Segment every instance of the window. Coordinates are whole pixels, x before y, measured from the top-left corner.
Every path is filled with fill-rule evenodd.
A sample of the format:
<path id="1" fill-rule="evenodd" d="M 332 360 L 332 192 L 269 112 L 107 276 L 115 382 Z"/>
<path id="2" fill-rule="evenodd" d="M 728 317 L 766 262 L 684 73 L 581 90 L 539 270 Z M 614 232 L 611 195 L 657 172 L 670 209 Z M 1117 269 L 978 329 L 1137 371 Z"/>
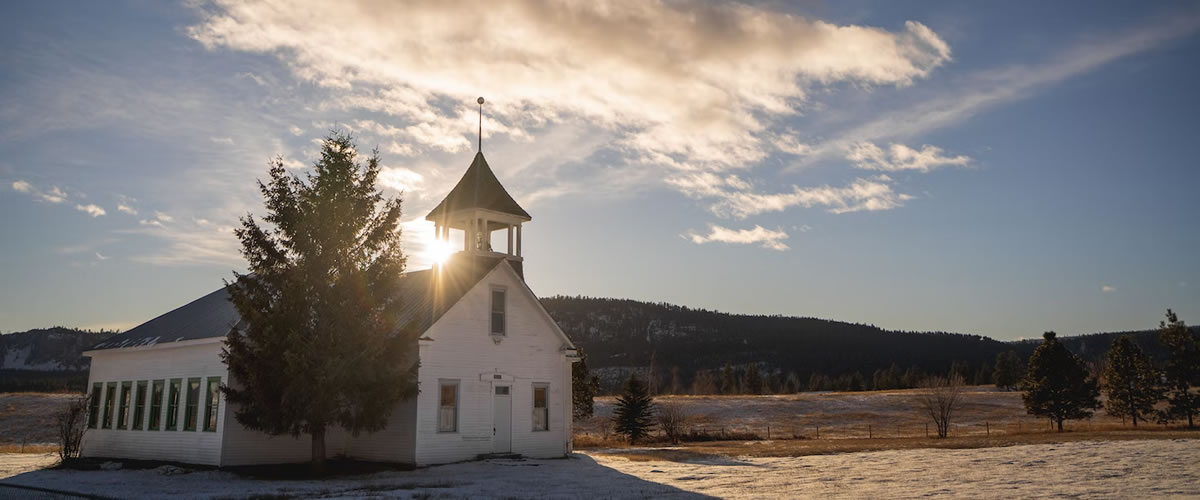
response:
<path id="1" fill-rule="evenodd" d="M 547 431 L 549 418 L 547 399 L 548 401 L 548 386 L 545 384 L 534 384 L 533 389 L 533 431 Z"/>
<path id="2" fill-rule="evenodd" d="M 103 420 L 103 428 L 108 429 L 112 429 L 114 408 L 116 401 L 117 382 L 109 382 L 106 387 L 105 396 L 105 404 Z"/>
<path id="3" fill-rule="evenodd" d="M 506 334 L 505 315 L 505 299 L 506 291 L 503 289 L 493 289 L 491 300 L 491 318 L 490 333 L 493 335 L 498 335 L 502 336 Z"/>
<path id="4" fill-rule="evenodd" d="M 195 431 L 197 427 L 199 396 L 201 385 L 201 378 L 189 378 L 187 384 L 187 394 L 184 425 L 184 431 Z"/>
<path id="5" fill-rule="evenodd" d="M 458 381 L 442 381 L 440 384 L 438 432 L 457 432 L 458 400 Z"/>
<path id="6" fill-rule="evenodd" d="M 182 387 L 182 379 L 172 379 L 170 382 L 170 392 L 168 402 L 167 425 L 166 430 L 178 430 L 180 395 Z"/>
<path id="7" fill-rule="evenodd" d="M 145 411 L 145 405 L 147 397 L 147 381 L 138 381 L 136 385 L 137 390 L 134 405 L 133 421 L 130 428 L 133 430 L 142 430 Z"/>
<path id="8" fill-rule="evenodd" d="M 204 426 L 203 431 L 215 431 L 217 427 L 218 413 L 218 404 L 220 381 L 220 377 L 211 377 L 207 379 L 206 398 L 206 405 Z"/>
<path id="9" fill-rule="evenodd" d="M 161 413 L 163 402 L 164 392 L 164 380 L 156 380 L 152 382 L 149 422 L 146 429 L 156 431 L 160 429 L 161 417 Z"/>
<path id="10" fill-rule="evenodd" d="M 121 387 L 120 399 L 117 422 L 117 429 L 127 429 L 129 426 L 129 412 L 132 395 L 132 382 L 122 382 Z"/>
<path id="11" fill-rule="evenodd" d="M 93 384 L 91 394 L 89 399 L 88 422 L 88 428 L 96 428 L 98 423 L 101 397 L 101 394 L 103 390 L 103 384 L 98 382 Z"/>

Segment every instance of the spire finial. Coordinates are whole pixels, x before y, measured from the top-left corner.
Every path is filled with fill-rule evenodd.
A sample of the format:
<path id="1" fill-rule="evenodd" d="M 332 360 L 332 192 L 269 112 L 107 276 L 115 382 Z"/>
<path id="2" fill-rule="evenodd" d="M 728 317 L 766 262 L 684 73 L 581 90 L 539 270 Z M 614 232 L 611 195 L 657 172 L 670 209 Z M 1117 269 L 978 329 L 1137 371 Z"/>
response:
<path id="1" fill-rule="evenodd" d="M 479 97 L 477 100 L 479 107 L 479 123 L 478 150 L 481 154 L 482 148 L 482 105 L 485 101 L 483 97 Z"/>

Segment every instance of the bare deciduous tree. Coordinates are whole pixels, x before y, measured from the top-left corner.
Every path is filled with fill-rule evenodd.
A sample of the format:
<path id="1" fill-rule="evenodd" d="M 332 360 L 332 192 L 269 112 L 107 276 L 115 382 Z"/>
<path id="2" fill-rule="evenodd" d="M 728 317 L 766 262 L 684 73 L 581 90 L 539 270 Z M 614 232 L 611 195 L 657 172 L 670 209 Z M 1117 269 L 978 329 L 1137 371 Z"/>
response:
<path id="1" fill-rule="evenodd" d="M 678 444 L 685 432 L 689 416 L 680 404 L 672 402 L 667 403 L 659 403 L 657 406 L 657 418 L 659 427 L 670 441 L 674 444 Z"/>
<path id="2" fill-rule="evenodd" d="M 87 428 L 87 415 L 89 399 L 88 395 L 81 395 L 69 400 L 55 416 L 59 437 L 60 447 L 59 451 L 60 459 L 64 462 L 79 456 L 82 438 Z"/>
<path id="3" fill-rule="evenodd" d="M 925 379 L 920 383 L 916 403 L 921 412 L 927 414 L 934 422 L 937 428 L 937 434 L 939 438 L 947 437 L 950 423 L 954 413 L 959 407 L 961 403 L 961 393 L 964 382 L 961 376 L 953 373 L 949 378 L 945 377 L 930 377 Z"/>

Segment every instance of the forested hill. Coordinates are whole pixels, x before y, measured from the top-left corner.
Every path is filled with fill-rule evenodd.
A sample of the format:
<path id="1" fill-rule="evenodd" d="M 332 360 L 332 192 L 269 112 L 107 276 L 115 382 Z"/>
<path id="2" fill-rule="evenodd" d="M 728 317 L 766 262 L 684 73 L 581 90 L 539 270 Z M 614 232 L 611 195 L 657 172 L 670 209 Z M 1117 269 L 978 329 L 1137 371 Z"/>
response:
<path id="1" fill-rule="evenodd" d="M 41 391 L 82 390 L 86 382 L 90 360 L 81 354 L 84 350 L 115 335 L 116 332 L 103 331 L 97 332 L 61 327 L 54 327 L 0 335 L 0 392 L 21 391 Z"/>
<path id="2" fill-rule="evenodd" d="M 727 364 L 740 365 L 758 363 L 768 370 L 797 374 L 804 381 L 813 371 L 830 376 L 858 372 L 869 378 L 878 369 L 887 369 L 895 364 L 906 370 L 914 366 L 924 371 L 945 373 L 955 360 L 975 366 L 993 362 L 998 353 L 1014 349 L 1015 345 L 980 336 L 937 332 L 909 332 L 884 330 L 874 326 L 811 318 L 731 314 L 668 304 L 619 299 L 556 296 L 542 299 L 543 304 L 565 332 L 586 351 L 590 368 L 647 367 L 653 354 L 655 365 L 666 370 L 676 366 L 688 378 L 698 370 L 717 369 Z"/>

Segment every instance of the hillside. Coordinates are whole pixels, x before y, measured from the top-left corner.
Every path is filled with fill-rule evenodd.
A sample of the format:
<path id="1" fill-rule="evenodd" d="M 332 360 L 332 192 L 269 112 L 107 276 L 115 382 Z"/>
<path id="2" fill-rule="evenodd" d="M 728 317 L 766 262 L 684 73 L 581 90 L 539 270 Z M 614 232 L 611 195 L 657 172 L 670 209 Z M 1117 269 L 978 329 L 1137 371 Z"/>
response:
<path id="1" fill-rule="evenodd" d="M 698 371 L 715 371 L 727 364 L 740 367 L 756 363 L 766 376 L 786 377 L 792 374 L 802 389 L 814 374 L 830 377 L 861 374 L 861 388 L 882 385 L 873 382 L 880 372 L 891 379 L 888 389 L 911 385 L 900 380 L 905 373 L 945 373 L 953 367 L 970 383 L 989 383 L 991 366 L 997 354 L 1014 349 L 1023 360 L 1029 356 L 1041 339 L 1006 343 L 982 336 L 939 332 L 916 332 L 885 330 L 875 326 L 814 318 L 732 314 L 663 303 L 652 303 L 623 299 L 555 296 L 542 299 L 543 304 L 565 332 L 586 352 L 589 368 L 601 375 L 610 390 L 630 369 L 646 369 L 653 355 L 656 369 L 664 384 L 675 367 L 685 388 Z M 1069 348 L 1091 362 L 1101 358 L 1117 335 L 1130 334 L 1151 354 L 1161 358 L 1165 354 L 1157 342 L 1157 331 L 1107 333 L 1060 338 Z"/>
<path id="2" fill-rule="evenodd" d="M 86 372 L 90 363 L 88 359 L 82 356 L 82 352 L 90 346 L 114 336 L 116 332 L 97 332 L 61 327 L 43 329 L 0 335 L 0 392 L 23 391 L 54 391 L 67 389 L 82 390 L 86 382 Z"/>

